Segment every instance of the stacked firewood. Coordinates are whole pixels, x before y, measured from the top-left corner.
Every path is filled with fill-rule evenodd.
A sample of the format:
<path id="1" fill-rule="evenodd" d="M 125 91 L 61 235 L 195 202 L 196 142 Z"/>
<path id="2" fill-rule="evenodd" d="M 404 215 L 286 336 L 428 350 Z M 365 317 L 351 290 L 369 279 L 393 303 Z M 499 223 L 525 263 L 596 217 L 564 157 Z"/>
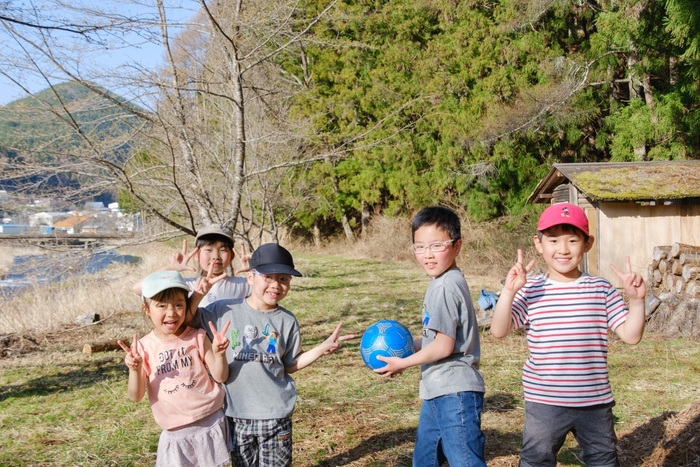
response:
<path id="1" fill-rule="evenodd" d="M 700 246 L 678 243 L 668 246 L 658 246 L 654 248 L 653 259 L 648 268 L 649 283 L 653 285 L 654 289 L 679 295 L 685 294 L 700 298 Z"/>

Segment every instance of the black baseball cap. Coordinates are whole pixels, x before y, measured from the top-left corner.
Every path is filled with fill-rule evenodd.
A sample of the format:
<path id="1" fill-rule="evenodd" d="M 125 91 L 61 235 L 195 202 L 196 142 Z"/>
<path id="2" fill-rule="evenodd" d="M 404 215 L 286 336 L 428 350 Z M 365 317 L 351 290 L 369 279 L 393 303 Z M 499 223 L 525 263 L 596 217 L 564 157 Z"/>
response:
<path id="1" fill-rule="evenodd" d="M 302 274 L 295 269 L 292 256 L 290 252 L 281 246 L 275 243 L 268 243 L 260 246 L 253 253 L 249 261 L 250 268 L 255 270 L 263 274 L 289 274 L 295 276 L 302 276 Z"/>

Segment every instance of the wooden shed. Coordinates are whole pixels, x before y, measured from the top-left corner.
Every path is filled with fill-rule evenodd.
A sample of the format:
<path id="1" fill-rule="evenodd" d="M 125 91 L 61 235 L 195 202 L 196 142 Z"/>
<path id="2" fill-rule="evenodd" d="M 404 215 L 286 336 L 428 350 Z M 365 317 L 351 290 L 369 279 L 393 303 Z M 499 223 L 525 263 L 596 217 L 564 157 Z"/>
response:
<path id="1" fill-rule="evenodd" d="M 582 207 L 588 217 L 591 235 L 595 236 L 594 248 L 586 255 L 582 269 L 587 272 L 607 278 L 619 288 L 622 284 L 608 266 L 612 264 L 623 270 L 626 256 L 630 257 L 632 269 L 646 279 L 654 248 L 663 245 L 672 245 L 677 242 L 693 245 L 700 245 L 700 161 L 678 161 L 613 163 L 556 163 L 527 200 L 532 203 L 549 203 L 568 202 Z"/>

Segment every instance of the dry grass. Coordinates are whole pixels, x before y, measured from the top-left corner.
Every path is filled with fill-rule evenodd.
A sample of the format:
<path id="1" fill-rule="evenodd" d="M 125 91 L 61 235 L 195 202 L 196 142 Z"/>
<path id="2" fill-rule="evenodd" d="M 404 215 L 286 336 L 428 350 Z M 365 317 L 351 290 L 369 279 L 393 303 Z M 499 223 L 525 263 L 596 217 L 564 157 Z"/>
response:
<path id="1" fill-rule="evenodd" d="M 53 465 L 109 466 L 152 466 L 159 432 L 147 402 L 131 403 L 126 396 L 127 375 L 121 351 L 82 355 L 82 344 L 145 334 L 152 327 L 138 310 L 138 300 L 129 289 L 134 280 L 165 265 L 174 248 L 153 245 L 126 253 L 143 256 L 139 266 L 115 266 L 96 278 L 87 278 L 47 292 L 36 290 L 2 307 L 24 326 L 41 325 L 0 340 L 0 465 L 26 466 Z M 361 467 L 410 466 L 419 406 L 417 388 L 420 372 L 416 367 L 387 382 L 364 368 L 355 340 L 338 353 L 324 358 L 295 376 L 299 395 L 294 417 L 294 465 L 300 467 Z M 297 279 L 284 303 L 299 319 L 306 349 L 322 341 L 342 319 L 345 332 L 360 332 L 377 319 L 398 319 L 415 331 L 420 328 L 420 304 L 428 279 L 416 266 L 399 222 L 386 221 L 365 244 L 355 244 L 346 250 L 336 245 L 323 251 L 289 246 L 304 277 Z M 613 338 L 609 358 L 613 388 L 618 404 L 615 409 L 623 466 L 699 466 L 700 392 L 699 347 L 695 340 L 662 338 L 649 333 L 638 346 L 626 346 Z M 487 385 L 483 428 L 487 435 L 487 459 L 489 467 L 516 467 L 523 420 L 521 370 L 527 351 L 525 337 L 516 334 L 499 341 L 482 332 L 482 369 Z M 496 287 L 519 240 L 503 234 L 504 225 L 465 226 L 465 254 L 459 259 L 475 298 L 479 289 Z M 560 454 L 560 467 L 582 466 L 574 439 L 569 439 Z M 116 312 L 98 326 L 78 327 L 72 324 L 74 317 L 91 311 L 106 315 Z M 31 319 L 18 316 L 36 307 Z M 404 257 L 389 258 L 387 251 Z"/>
<path id="2" fill-rule="evenodd" d="M 43 333 L 72 324 L 77 317 L 91 313 L 97 313 L 104 319 L 118 312 L 138 309 L 138 297 L 131 292 L 131 285 L 146 274 L 164 266 L 173 250 L 161 244 L 127 248 L 119 253 L 140 256 L 143 260 L 137 265 L 114 264 L 96 274 L 72 276 L 60 282 L 50 283 L 35 283 L 15 295 L 9 296 L 0 296 L 0 328 L 3 333 Z M 9 257 L 9 249 L 2 248 L 0 256 Z M 38 251 L 28 251 L 33 255 Z"/>
<path id="3" fill-rule="evenodd" d="M 532 238 L 536 231 L 536 220 L 525 217 L 517 218 L 502 218 L 497 221 L 476 223 L 469 220 L 464 212 L 460 212 L 463 247 L 457 263 L 467 277 L 472 288 L 487 288 L 492 291 L 500 289 L 500 281 L 517 260 L 517 250 L 522 249 L 526 259 L 539 259 Z M 377 217 L 372 219 L 366 238 L 354 241 L 338 238 L 318 249 L 306 243 L 290 243 L 290 250 L 310 253 L 341 254 L 351 257 L 372 259 L 402 263 L 411 266 L 415 265 L 415 257 L 411 249 L 410 219 Z"/>

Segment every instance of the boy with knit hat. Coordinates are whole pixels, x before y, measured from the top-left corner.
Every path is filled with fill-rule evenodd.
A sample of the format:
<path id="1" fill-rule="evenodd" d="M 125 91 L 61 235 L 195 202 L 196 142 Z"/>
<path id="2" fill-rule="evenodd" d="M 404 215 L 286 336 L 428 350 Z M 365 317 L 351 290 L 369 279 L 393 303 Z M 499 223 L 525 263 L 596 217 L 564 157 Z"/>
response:
<path id="1" fill-rule="evenodd" d="M 608 280 L 580 272 L 579 265 L 593 245 L 594 237 L 589 234 L 588 219 L 580 207 L 567 203 L 550 205 L 540 217 L 534 242 L 548 269 L 543 275 L 528 277 L 535 260 L 524 266 L 522 251 L 518 249 L 518 262 L 508 273 L 492 319 L 491 332 L 497 338 L 506 337 L 512 330 L 525 327 L 527 334 L 529 356 L 524 366 L 522 377 L 525 401 L 525 422 L 519 467 L 555 467 L 557 454 L 569 432 L 573 433 L 582 450 L 581 457 L 586 466 L 618 467 L 612 408 L 614 404 L 607 371 L 608 328 L 615 332 L 623 342 L 634 345 L 642 339 L 645 321 L 645 285 L 642 277 L 632 272 L 628 256 L 624 274 L 611 264 L 612 269 L 622 282 L 629 305 Z"/>

